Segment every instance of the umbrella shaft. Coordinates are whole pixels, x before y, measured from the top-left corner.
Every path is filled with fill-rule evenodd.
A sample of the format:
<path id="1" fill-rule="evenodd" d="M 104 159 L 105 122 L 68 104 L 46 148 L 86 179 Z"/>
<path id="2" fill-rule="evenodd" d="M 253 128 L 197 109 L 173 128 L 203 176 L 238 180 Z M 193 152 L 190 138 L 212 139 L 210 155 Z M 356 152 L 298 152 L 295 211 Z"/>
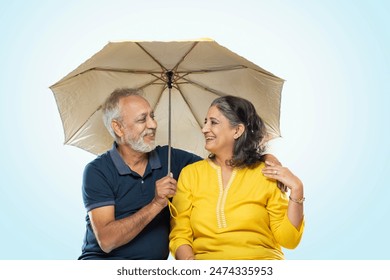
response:
<path id="1" fill-rule="evenodd" d="M 167 72 L 168 80 L 168 168 L 168 175 L 170 175 L 171 171 L 171 91 L 172 85 L 171 87 L 172 77 L 172 72 Z"/>

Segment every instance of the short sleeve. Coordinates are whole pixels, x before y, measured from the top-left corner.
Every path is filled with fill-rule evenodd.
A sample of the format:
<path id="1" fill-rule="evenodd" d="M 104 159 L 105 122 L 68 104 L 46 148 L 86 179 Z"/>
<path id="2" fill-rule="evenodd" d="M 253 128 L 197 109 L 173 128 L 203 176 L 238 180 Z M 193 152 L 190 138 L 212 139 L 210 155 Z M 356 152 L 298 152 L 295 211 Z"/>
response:
<path id="1" fill-rule="evenodd" d="M 82 192 L 83 199 L 84 205 L 87 211 L 90 211 L 96 208 L 104 206 L 115 205 L 115 197 L 114 192 L 112 187 L 112 183 L 110 184 L 106 174 L 100 170 L 96 164 L 90 163 L 85 167 L 83 175 Z"/>

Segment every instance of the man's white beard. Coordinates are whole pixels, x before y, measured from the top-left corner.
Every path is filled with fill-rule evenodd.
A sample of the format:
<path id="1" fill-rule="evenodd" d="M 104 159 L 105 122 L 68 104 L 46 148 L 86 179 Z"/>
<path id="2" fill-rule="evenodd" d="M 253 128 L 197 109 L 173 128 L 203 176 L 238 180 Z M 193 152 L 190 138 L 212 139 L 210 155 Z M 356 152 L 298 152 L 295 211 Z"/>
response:
<path id="1" fill-rule="evenodd" d="M 126 142 L 130 145 L 133 150 L 144 153 L 147 153 L 155 149 L 156 145 L 155 146 L 155 141 L 153 141 L 149 144 L 145 143 L 143 137 L 149 134 L 155 133 L 155 131 L 150 129 L 148 129 L 143 132 L 137 140 L 128 138 Z"/>

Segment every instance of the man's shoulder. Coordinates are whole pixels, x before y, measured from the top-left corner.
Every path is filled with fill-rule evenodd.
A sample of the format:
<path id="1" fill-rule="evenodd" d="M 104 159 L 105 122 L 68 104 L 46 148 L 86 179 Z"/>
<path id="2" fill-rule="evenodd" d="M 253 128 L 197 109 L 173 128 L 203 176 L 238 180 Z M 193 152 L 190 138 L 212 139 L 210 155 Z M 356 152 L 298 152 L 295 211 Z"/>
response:
<path id="1" fill-rule="evenodd" d="M 193 156 L 201 158 L 199 156 L 195 154 L 185 150 L 178 148 L 171 147 L 171 151 L 173 155 L 189 156 L 191 157 Z M 169 146 L 168 145 L 165 145 L 161 146 L 156 146 L 155 150 L 159 155 L 163 155 L 166 156 L 168 152 L 169 148 Z"/>
<path id="2" fill-rule="evenodd" d="M 110 156 L 109 151 L 99 155 L 94 159 L 87 164 L 85 168 L 87 169 L 92 168 L 104 169 L 105 168 L 111 167 L 113 164 L 112 160 Z"/>
<path id="3" fill-rule="evenodd" d="M 160 146 L 162 145 L 157 145 L 154 150 L 155 151 L 159 153 L 166 151 L 168 151 L 168 145 L 164 145 Z"/>

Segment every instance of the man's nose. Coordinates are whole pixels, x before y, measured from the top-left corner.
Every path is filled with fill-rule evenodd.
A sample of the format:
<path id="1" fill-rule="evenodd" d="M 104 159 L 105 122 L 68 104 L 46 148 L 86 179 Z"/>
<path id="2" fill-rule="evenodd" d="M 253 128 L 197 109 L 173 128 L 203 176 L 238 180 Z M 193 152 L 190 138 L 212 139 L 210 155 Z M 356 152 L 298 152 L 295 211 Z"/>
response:
<path id="1" fill-rule="evenodd" d="M 157 123 L 155 119 L 151 118 L 149 118 L 148 121 L 147 126 L 148 124 L 148 128 L 156 129 L 157 127 Z"/>

